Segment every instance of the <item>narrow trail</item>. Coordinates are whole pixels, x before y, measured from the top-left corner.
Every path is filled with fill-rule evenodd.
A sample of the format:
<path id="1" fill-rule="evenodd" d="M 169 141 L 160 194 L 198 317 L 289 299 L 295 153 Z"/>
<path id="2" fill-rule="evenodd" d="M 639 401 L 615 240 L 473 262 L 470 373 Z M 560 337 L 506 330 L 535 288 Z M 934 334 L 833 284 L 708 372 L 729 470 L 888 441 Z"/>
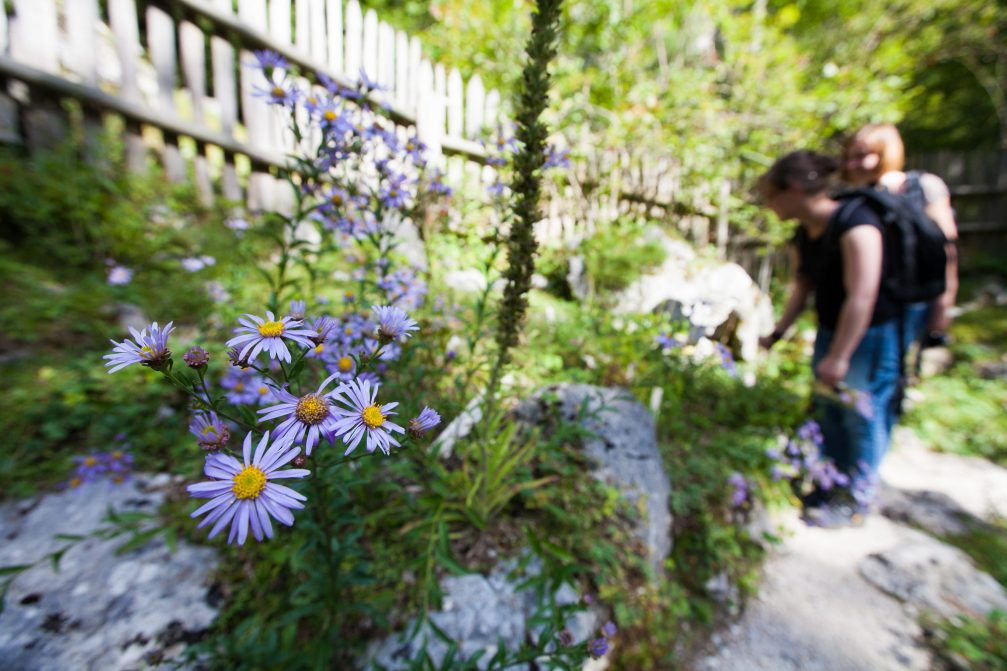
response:
<path id="1" fill-rule="evenodd" d="M 784 526 L 783 541 L 766 563 L 760 591 L 736 622 L 714 637 L 711 653 L 696 663 L 695 671 L 925 671 L 932 668 L 931 654 L 922 643 L 918 615 L 923 608 L 947 613 L 983 611 L 1007 603 L 1003 589 L 957 550 L 916 527 L 924 527 L 936 535 L 953 531 L 963 518 L 1007 514 L 1007 470 L 984 460 L 931 452 L 907 429 L 898 429 L 881 471 L 884 488 L 880 513 L 871 514 L 861 527 L 836 530 L 809 528 L 798 520 L 795 511 L 773 521 Z"/>

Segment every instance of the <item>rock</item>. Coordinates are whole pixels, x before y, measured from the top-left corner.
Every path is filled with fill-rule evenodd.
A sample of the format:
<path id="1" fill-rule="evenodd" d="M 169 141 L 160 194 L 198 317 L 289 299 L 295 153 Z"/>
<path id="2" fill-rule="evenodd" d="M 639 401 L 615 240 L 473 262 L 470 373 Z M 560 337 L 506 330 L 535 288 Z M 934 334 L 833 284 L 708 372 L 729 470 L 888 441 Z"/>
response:
<path id="1" fill-rule="evenodd" d="M 881 590 L 917 609 L 932 611 L 944 617 L 962 614 L 982 618 L 993 609 L 1007 610 L 1007 594 L 999 583 L 988 574 L 976 568 L 968 556 L 956 548 L 929 539 L 900 545 L 867 557 L 858 565 L 861 575 Z"/>
<path id="2" fill-rule="evenodd" d="M 444 274 L 444 282 L 447 287 L 463 293 L 471 293 L 484 291 L 487 286 L 487 281 L 484 273 L 474 267 L 462 270 L 453 270 Z"/>
<path id="3" fill-rule="evenodd" d="M 587 299 L 590 293 L 590 283 L 587 276 L 586 269 L 586 264 L 583 256 L 575 255 L 570 257 L 568 264 L 568 272 L 566 279 L 570 287 L 572 295 L 579 300 L 583 301 Z"/>
<path id="4" fill-rule="evenodd" d="M 962 508 L 951 498 L 945 494 L 931 491 L 903 491 L 883 484 L 880 493 L 879 507 L 881 514 L 894 521 L 914 527 L 936 536 L 948 536 L 961 534 L 983 522 Z"/>
<path id="5" fill-rule="evenodd" d="M 977 372 L 981 378 L 991 380 L 998 379 L 1002 380 L 1007 379 L 1007 362 L 987 362 L 978 365 Z"/>
<path id="6" fill-rule="evenodd" d="M 465 409 L 444 428 L 429 448 L 443 458 L 450 456 L 453 452 L 455 444 L 466 437 L 482 418 L 483 414 L 483 394 L 478 394 L 466 405 Z"/>
<path id="7" fill-rule="evenodd" d="M 946 347 L 931 347 L 922 350 L 920 353 L 921 360 L 920 365 L 920 375 L 925 378 L 940 375 L 944 373 L 951 368 L 954 363 L 954 357 L 950 349 Z"/>
<path id="8" fill-rule="evenodd" d="M 545 424 L 554 408 L 563 422 L 576 422 L 595 435 L 584 440 L 584 451 L 599 465 L 592 475 L 616 486 L 627 500 L 635 504 L 644 498 L 647 516 L 637 530 L 637 535 L 647 544 L 649 560 L 658 574 L 671 549 L 671 515 L 669 509 L 670 484 L 657 444 L 654 419 L 645 407 L 624 390 L 581 385 L 552 385 L 536 392 L 531 399 L 521 403 L 514 411 L 515 417 L 533 424 Z"/>
<path id="9" fill-rule="evenodd" d="M 984 459 L 930 451 L 918 436 L 906 427 L 896 427 L 893 432 L 892 442 L 894 449 L 885 458 L 880 469 L 882 480 L 895 488 L 911 491 L 928 490 L 945 494 L 971 515 L 984 519 L 991 513 L 1002 517 L 1007 516 L 1007 470 Z"/>
<path id="10" fill-rule="evenodd" d="M 115 550 L 129 539 L 128 534 L 107 540 L 90 537 L 75 543 L 55 538 L 57 533 L 87 535 L 105 525 L 106 510 L 155 512 L 164 499 L 164 492 L 149 488 L 147 477 L 137 476 L 122 486 L 106 481 L 91 483 L 76 489 L 45 495 L 27 505 L 19 501 L 0 506 L 0 566 L 33 563 L 68 545 L 56 573 L 48 560 L 38 564 L 17 576 L 11 583 L 0 618 L 0 656 L 6 669 L 62 670 L 75 668 L 134 669 L 144 666 L 144 656 L 154 653 L 169 658 L 179 653 L 185 643 L 198 640 L 216 617 L 216 609 L 206 601 L 210 575 L 216 564 L 215 550 L 179 542 L 175 553 L 170 552 L 160 536 L 139 548 L 117 556 Z"/>
<path id="11" fill-rule="evenodd" d="M 747 360 L 755 359 L 759 350 L 758 337 L 772 330 L 774 323 L 771 300 L 757 286 L 741 266 L 698 257 L 693 249 L 686 243 L 665 237 L 663 241 L 668 256 L 658 270 L 637 280 L 615 297 L 616 311 L 646 313 L 662 308 L 671 310 L 672 318 L 686 318 L 693 328 L 690 335 L 693 340 L 702 335 L 711 336 L 734 315 L 737 321 L 726 336 L 734 335 L 740 343 L 740 356 Z"/>
<path id="12" fill-rule="evenodd" d="M 441 583 L 443 597 L 441 610 L 429 614 L 430 620 L 459 646 L 459 656 L 466 659 L 481 651 L 486 653 L 479 662 L 479 669 L 485 669 L 502 641 L 509 650 L 517 650 L 529 635 L 536 636 L 534 627 L 529 631 L 528 622 L 535 613 L 536 605 L 534 589 L 518 590 L 517 585 L 526 578 L 540 574 L 541 564 L 536 558 L 529 561 L 524 575 L 513 575 L 518 565 L 518 560 L 510 559 L 499 563 L 488 576 L 474 574 L 444 578 Z M 389 670 L 404 669 L 426 649 L 438 669 L 448 651 L 448 644 L 435 635 L 430 625 L 425 622 L 412 640 L 407 634 L 415 628 L 415 621 L 402 632 L 373 645 L 366 656 L 369 664 L 376 663 Z M 598 629 L 601 620 L 595 612 L 586 610 L 572 616 L 566 626 L 577 641 L 585 640 Z M 555 594 L 556 604 L 561 605 L 576 603 L 580 598 L 572 587 L 564 584 Z"/>

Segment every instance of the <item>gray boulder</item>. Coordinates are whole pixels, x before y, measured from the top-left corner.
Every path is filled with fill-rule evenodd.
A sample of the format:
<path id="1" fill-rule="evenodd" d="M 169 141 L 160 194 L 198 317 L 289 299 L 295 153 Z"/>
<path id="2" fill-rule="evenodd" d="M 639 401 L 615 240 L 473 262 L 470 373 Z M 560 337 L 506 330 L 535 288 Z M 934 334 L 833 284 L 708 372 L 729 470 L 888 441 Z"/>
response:
<path id="1" fill-rule="evenodd" d="M 480 652 L 485 653 L 479 662 L 480 668 L 486 668 L 490 659 L 497 653 L 501 639 L 510 651 L 518 649 L 528 636 L 536 638 L 541 629 L 529 628 L 528 622 L 537 611 L 537 602 L 533 590 L 518 588 L 522 580 L 540 573 L 541 565 L 536 558 L 530 561 L 522 576 L 515 559 L 501 561 L 488 576 L 474 574 L 444 578 L 441 583 L 443 594 L 442 609 L 429 613 L 429 620 L 458 645 L 459 658 L 467 659 Z M 416 627 L 415 620 L 402 632 L 374 644 L 367 655 L 369 665 L 377 664 L 388 670 L 403 669 L 425 651 L 439 668 L 447 653 L 450 645 L 435 634 L 429 623 L 423 623 L 414 637 L 409 635 Z M 576 640 L 585 640 L 598 629 L 600 618 L 594 611 L 587 610 L 574 614 L 565 625 Z M 554 595 L 557 606 L 576 603 L 580 597 L 570 585 L 563 585 Z"/>
<path id="2" fill-rule="evenodd" d="M 626 499 L 633 503 L 645 502 L 646 516 L 637 529 L 637 535 L 646 545 L 651 566 L 659 573 L 671 549 L 671 533 L 672 519 L 669 508 L 671 487 L 657 444 L 655 422 L 649 411 L 625 390 L 574 384 L 562 384 L 547 387 L 535 393 L 532 398 L 518 405 L 514 413 L 517 418 L 532 424 L 544 424 L 555 411 L 562 421 L 578 423 L 593 434 L 584 441 L 584 452 L 599 465 L 592 475 L 618 488 Z"/>
<path id="3" fill-rule="evenodd" d="M 994 609 L 1007 610 L 1007 594 L 999 583 L 988 574 L 976 568 L 968 556 L 958 549 L 933 540 L 921 540 L 900 545 L 888 550 L 867 556 L 860 562 L 859 573 L 878 588 L 919 611 L 930 611 L 944 617 L 964 614 L 981 618 Z"/>
<path id="4" fill-rule="evenodd" d="M 57 534 L 87 535 L 108 524 L 104 521 L 108 508 L 121 512 L 156 512 L 170 483 L 167 475 L 154 478 L 139 476 L 119 486 L 104 480 L 29 501 L 0 505 L 0 567 L 34 563 L 48 554 L 68 546 L 56 572 L 49 560 L 38 564 L 17 576 L 10 585 L 0 617 L 0 657 L 4 669 L 60 670 L 71 669 L 136 669 L 146 666 L 144 659 L 172 658 L 189 642 L 199 639 L 216 617 L 216 608 L 208 602 L 209 577 L 216 564 L 215 550 L 179 542 L 176 551 L 171 553 L 160 536 L 136 549 L 119 555 L 115 552 L 130 536 L 105 539 L 90 537 L 75 543 L 55 538 Z"/>

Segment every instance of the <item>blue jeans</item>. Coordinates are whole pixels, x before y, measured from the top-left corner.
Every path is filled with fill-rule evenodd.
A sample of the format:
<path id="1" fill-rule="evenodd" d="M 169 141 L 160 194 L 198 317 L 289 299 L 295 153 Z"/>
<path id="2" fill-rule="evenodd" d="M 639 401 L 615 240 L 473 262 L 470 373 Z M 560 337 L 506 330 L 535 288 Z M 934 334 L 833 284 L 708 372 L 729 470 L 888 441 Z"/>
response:
<path id="1" fill-rule="evenodd" d="M 816 401 L 818 418 L 824 439 L 824 455 L 834 461 L 837 468 L 854 478 L 863 477 L 873 479 L 888 447 L 891 430 L 896 418 L 893 402 L 899 371 L 899 343 L 897 319 L 868 328 L 851 358 L 849 370 L 844 380 L 847 386 L 861 395 L 863 402 L 858 409 L 820 396 Z M 815 344 L 812 366 L 816 366 L 827 354 L 834 335 L 832 330 L 819 329 Z"/>
<path id="2" fill-rule="evenodd" d="M 920 340 L 924 334 L 930 314 L 930 302 L 919 302 L 905 305 L 904 310 L 903 345 L 906 352 L 913 343 Z"/>

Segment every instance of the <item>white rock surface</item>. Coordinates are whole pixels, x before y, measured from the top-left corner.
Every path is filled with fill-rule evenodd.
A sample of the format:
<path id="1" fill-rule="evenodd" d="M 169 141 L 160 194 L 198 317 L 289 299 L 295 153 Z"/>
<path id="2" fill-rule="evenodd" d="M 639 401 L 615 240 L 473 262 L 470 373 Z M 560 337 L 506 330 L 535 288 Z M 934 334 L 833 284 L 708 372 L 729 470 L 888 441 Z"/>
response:
<path id="1" fill-rule="evenodd" d="M 1005 607 L 1003 588 L 971 563 L 962 553 L 923 533 L 877 514 L 869 516 L 862 527 L 833 530 L 806 527 L 792 511 L 777 518 L 785 530 L 783 546 L 766 562 L 759 594 L 711 650 L 693 665 L 699 671 L 930 671 L 931 653 L 922 644 L 918 617 L 923 607 L 944 613 L 977 612 L 990 607 Z M 912 433 L 900 428 L 895 437 L 896 449 L 886 457 L 881 474 L 888 487 L 915 490 L 902 493 L 928 502 L 929 509 L 920 512 L 920 519 L 951 525 L 958 519 L 933 518 L 938 502 L 982 517 L 987 512 L 1003 511 L 1007 471 L 988 462 L 926 451 Z"/>
<path id="2" fill-rule="evenodd" d="M 76 544 L 65 553 L 56 573 L 50 562 L 43 562 L 16 577 L 10 587 L 0 619 L 0 664 L 4 669 L 46 670 L 91 669 L 114 670 L 143 668 L 145 655 L 157 651 L 169 657 L 179 653 L 186 642 L 197 639 L 216 617 L 216 609 L 208 603 L 209 576 L 216 563 L 215 550 L 181 543 L 173 554 L 159 537 L 140 548 L 117 556 L 116 550 L 129 536 L 106 540 L 89 538 Z M 165 496 L 152 483 L 167 484 L 167 475 L 153 480 L 140 475 L 120 486 L 104 481 L 34 499 L 0 505 L 0 566 L 31 563 L 70 543 L 54 538 L 57 533 L 85 535 L 108 524 L 103 521 L 109 506 L 118 511 L 155 512 Z"/>
<path id="3" fill-rule="evenodd" d="M 521 581 L 540 572 L 540 564 L 535 560 L 530 561 L 526 574 L 510 576 L 519 563 L 515 560 L 504 560 L 487 576 L 476 574 L 446 577 L 441 583 L 443 594 L 442 609 L 429 614 L 430 620 L 459 645 L 459 658 L 466 659 L 481 651 L 485 653 L 478 668 L 486 668 L 489 660 L 497 653 L 501 638 L 509 650 L 517 650 L 529 634 L 534 636 L 534 628 L 530 633 L 527 623 L 536 612 L 536 599 L 532 590 L 518 590 Z M 438 668 L 447 654 L 448 645 L 436 635 L 428 624 L 422 625 L 418 634 L 411 638 L 407 635 L 415 626 L 411 624 L 405 631 L 373 645 L 366 658 L 390 670 L 403 669 L 425 649 Z M 585 640 L 597 630 L 600 623 L 595 611 L 584 610 L 571 617 L 566 627 L 577 641 Z M 563 585 L 555 594 L 556 604 L 561 605 L 576 603 L 580 596 L 568 585 Z"/>
<path id="4" fill-rule="evenodd" d="M 694 338 L 703 335 L 710 336 L 734 314 L 739 322 L 735 334 L 739 341 L 741 358 L 752 361 L 758 354 L 758 337 L 772 330 L 774 324 L 773 309 L 770 299 L 758 287 L 740 265 L 699 257 L 688 243 L 664 237 L 662 241 L 668 255 L 659 269 L 635 281 L 615 298 L 616 312 L 649 313 L 663 306 L 672 310 L 673 315 L 685 317 L 695 329 Z"/>

